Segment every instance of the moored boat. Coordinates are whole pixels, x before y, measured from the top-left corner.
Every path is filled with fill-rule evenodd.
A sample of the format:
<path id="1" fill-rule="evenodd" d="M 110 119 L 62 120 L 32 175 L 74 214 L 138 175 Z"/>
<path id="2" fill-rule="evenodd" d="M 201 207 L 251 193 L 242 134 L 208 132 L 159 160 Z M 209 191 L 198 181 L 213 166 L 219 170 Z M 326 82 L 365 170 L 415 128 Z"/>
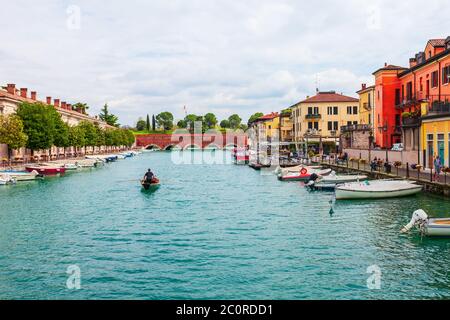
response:
<path id="1" fill-rule="evenodd" d="M 417 227 L 423 235 L 429 236 L 446 237 L 450 237 L 450 218 L 429 218 L 426 212 L 420 209 L 414 212 L 411 221 L 400 231 L 403 233 L 408 233 L 413 227 Z"/>
<path id="2" fill-rule="evenodd" d="M 64 174 L 66 170 L 65 168 L 56 166 L 36 165 L 32 166 L 28 166 L 24 169 L 26 169 L 26 171 L 31 172 L 35 171 L 42 175 L 51 175 Z"/>
<path id="3" fill-rule="evenodd" d="M 321 170 L 315 169 L 311 169 L 307 167 L 303 167 L 300 171 L 294 172 L 282 173 L 278 175 L 278 179 L 282 181 L 306 181 L 310 179 L 311 175 L 315 174 L 319 176 L 325 176 L 331 174 L 332 170 L 330 169 L 325 169 Z"/>
<path id="4" fill-rule="evenodd" d="M 361 199 L 376 199 L 402 197 L 414 195 L 422 191 L 423 187 L 408 181 L 402 180 L 381 180 L 367 181 L 361 182 L 357 182 L 347 183 L 336 186 L 336 200 Z"/>
<path id="5" fill-rule="evenodd" d="M 4 173 L 0 175 L 0 185 L 14 184 L 17 181 L 8 174 Z"/>
<path id="6" fill-rule="evenodd" d="M 7 174 L 17 181 L 30 181 L 35 180 L 37 177 L 42 176 L 36 171 L 29 172 L 25 171 L 16 171 L 10 170 L 12 171 L 1 171 L 0 174 Z"/>

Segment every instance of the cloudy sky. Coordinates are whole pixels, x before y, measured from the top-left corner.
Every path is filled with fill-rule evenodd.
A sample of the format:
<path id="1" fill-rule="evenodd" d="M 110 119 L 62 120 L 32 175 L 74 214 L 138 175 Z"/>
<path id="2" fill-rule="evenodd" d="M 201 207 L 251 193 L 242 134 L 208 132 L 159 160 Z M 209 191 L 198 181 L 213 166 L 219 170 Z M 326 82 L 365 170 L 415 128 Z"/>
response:
<path id="1" fill-rule="evenodd" d="M 138 117 L 170 110 L 177 119 L 184 117 L 183 105 L 191 113 L 203 114 L 211 111 L 221 119 L 237 112 L 246 120 L 250 114 L 259 111 L 267 113 L 287 107 L 314 93 L 317 81 L 320 90 L 333 90 L 354 96 L 361 83 L 373 83 L 371 73 L 386 62 L 405 66 L 412 55 L 425 47 L 426 39 L 450 36 L 449 6 L 446 0 L 410 1 L 371 1 L 349 0 L 345 1 L 223 0 L 132 0 L 125 1 L 83 0 L 64 1 L 50 0 L 30 1 L 20 0 L 10 1 L 2 0 L 0 14 L 0 84 L 15 83 L 19 86 L 37 90 L 40 98 L 44 99 L 47 95 L 72 102 L 82 101 L 90 104 L 90 114 L 97 114 L 105 101 L 120 118 L 122 124 L 134 125 Z"/>

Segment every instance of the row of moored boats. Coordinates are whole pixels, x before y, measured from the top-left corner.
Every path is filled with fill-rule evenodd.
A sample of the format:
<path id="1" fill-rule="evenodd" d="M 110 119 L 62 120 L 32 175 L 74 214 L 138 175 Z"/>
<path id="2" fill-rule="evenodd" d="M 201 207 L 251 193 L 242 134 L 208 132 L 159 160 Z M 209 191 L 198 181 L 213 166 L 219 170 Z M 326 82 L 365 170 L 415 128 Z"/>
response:
<path id="1" fill-rule="evenodd" d="M 130 151 L 117 154 L 88 156 L 84 159 L 68 160 L 61 160 L 24 166 L 24 170 L 12 170 L 14 169 L 0 171 L 0 185 L 14 184 L 18 182 L 31 181 L 46 176 L 57 175 L 61 175 L 69 171 L 74 171 L 86 168 L 93 168 L 101 166 L 106 163 L 128 158 L 140 154 L 140 152 L 134 151 Z"/>

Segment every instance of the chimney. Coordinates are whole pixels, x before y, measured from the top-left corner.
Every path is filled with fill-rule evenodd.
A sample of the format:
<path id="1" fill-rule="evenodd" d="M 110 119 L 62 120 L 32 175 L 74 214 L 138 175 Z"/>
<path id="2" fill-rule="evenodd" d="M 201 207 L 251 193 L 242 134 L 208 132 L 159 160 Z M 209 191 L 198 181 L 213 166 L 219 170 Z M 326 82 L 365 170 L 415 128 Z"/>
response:
<path id="1" fill-rule="evenodd" d="M 32 100 L 36 100 L 37 96 L 37 92 L 35 91 L 31 91 L 31 98 Z"/>
<path id="2" fill-rule="evenodd" d="M 56 107 L 60 107 L 60 99 L 54 99 L 54 106 Z"/>
<path id="3" fill-rule="evenodd" d="M 410 58 L 409 62 L 410 68 L 412 68 L 416 66 L 417 65 L 417 61 L 416 58 Z"/>
<path id="4" fill-rule="evenodd" d="M 448 37 L 447 37 L 445 41 L 446 49 L 450 49 L 450 36 Z"/>
<path id="5" fill-rule="evenodd" d="M 29 89 L 25 88 L 21 88 L 20 91 L 20 96 L 24 98 L 27 98 L 27 90 Z"/>
<path id="6" fill-rule="evenodd" d="M 14 95 L 15 93 L 15 84 L 7 84 L 7 92 Z"/>
<path id="7" fill-rule="evenodd" d="M 368 86 L 364 83 L 360 86 L 362 86 L 362 90 L 365 90 L 367 87 Z"/>
<path id="8" fill-rule="evenodd" d="M 72 110 L 72 105 L 71 104 L 67 104 L 67 110 Z"/>
<path id="9" fill-rule="evenodd" d="M 48 96 L 47 98 L 46 96 L 46 103 L 47 105 L 51 105 L 51 102 L 52 98 Z"/>
<path id="10" fill-rule="evenodd" d="M 62 109 L 66 109 L 66 102 L 64 101 L 62 102 L 61 103 L 61 107 Z"/>

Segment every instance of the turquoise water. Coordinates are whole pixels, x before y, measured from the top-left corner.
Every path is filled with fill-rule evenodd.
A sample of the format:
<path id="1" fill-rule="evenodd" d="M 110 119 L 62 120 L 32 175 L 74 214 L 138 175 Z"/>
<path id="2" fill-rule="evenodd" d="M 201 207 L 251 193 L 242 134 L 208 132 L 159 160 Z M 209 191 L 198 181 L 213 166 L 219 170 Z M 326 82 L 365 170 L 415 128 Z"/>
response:
<path id="1" fill-rule="evenodd" d="M 400 235 L 398 231 L 408 222 L 414 210 L 422 208 L 434 216 L 445 216 L 449 212 L 450 202 L 445 199 L 426 195 L 394 200 L 337 202 L 334 206 L 334 214 L 330 215 L 331 193 L 309 193 L 297 183 L 281 183 L 272 175 L 264 175 L 245 166 L 223 165 L 176 165 L 171 162 L 172 153 L 156 152 L 106 165 L 102 168 L 85 170 L 62 177 L 0 188 L 0 298 L 7 299 L 411 299 L 450 298 L 450 276 L 448 272 L 450 239 L 422 239 L 417 234 Z M 161 187 L 153 192 L 142 192 L 138 180 L 148 167 L 152 167 L 162 181 Z M 70 290 L 66 287 L 67 267 L 77 265 L 81 271 L 81 290 Z M 377 265 L 381 270 L 381 290 L 367 289 L 367 267 Z M 198 151 L 191 154 L 209 155 Z"/>

